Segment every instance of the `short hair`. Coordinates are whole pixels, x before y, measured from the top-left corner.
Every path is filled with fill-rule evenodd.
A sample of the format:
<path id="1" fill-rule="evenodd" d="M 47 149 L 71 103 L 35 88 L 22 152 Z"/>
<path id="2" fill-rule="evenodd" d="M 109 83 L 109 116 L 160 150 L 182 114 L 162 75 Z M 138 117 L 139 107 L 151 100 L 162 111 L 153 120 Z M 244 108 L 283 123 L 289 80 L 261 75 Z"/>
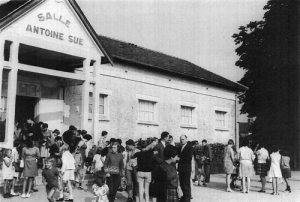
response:
<path id="1" fill-rule="evenodd" d="M 18 140 L 14 140 L 13 145 L 14 147 L 18 147 L 20 145 L 20 141 Z"/>
<path id="2" fill-rule="evenodd" d="M 96 186 L 102 187 L 104 184 L 106 179 L 106 175 L 104 171 L 100 170 L 102 171 L 97 171 L 94 175 L 95 183 L 98 185 Z"/>
<path id="3" fill-rule="evenodd" d="M 60 134 L 60 131 L 57 129 L 56 129 L 52 132 L 55 133 L 58 135 Z"/>
<path id="4" fill-rule="evenodd" d="M 42 126 L 43 130 L 45 128 L 48 128 L 48 124 L 47 123 L 43 123 Z"/>
<path id="5" fill-rule="evenodd" d="M 273 144 L 272 151 L 273 152 L 278 152 L 279 150 L 278 146 L 274 145 Z"/>
<path id="6" fill-rule="evenodd" d="M 84 134 L 83 137 L 83 139 L 89 140 L 88 141 L 92 139 L 92 136 L 88 134 Z"/>
<path id="7" fill-rule="evenodd" d="M 5 158 L 7 156 L 9 151 L 12 151 L 12 149 L 8 148 L 5 150 Z"/>
<path id="8" fill-rule="evenodd" d="M 166 131 L 165 131 L 161 133 L 161 139 L 163 139 L 169 136 L 169 133 Z"/>
<path id="9" fill-rule="evenodd" d="M 100 149 L 99 147 L 96 151 L 96 155 L 97 154 L 101 155 L 102 151 L 101 147 Z"/>
<path id="10" fill-rule="evenodd" d="M 65 144 L 61 146 L 60 149 L 61 151 L 65 151 L 69 150 L 69 145 Z"/>
<path id="11" fill-rule="evenodd" d="M 83 135 L 87 134 L 87 131 L 86 130 L 82 130 L 81 133 Z"/>
<path id="12" fill-rule="evenodd" d="M 116 142 L 116 139 L 115 138 L 111 138 L 110 141 L 110 143 L 112 143 Z"/>
<path id="13" fill-rule="evenodd" d="M 121 145 L 122 144 L 122 140 L 120 139 L 116 139 L 117 142 Z"/>
<path id="14" fill-rule="evenodd" d="M 30 138 L 26 140 L 26 147 L 31 148 L 34 146 L 33 142 Z"/>
<path id="15" fill-rule="evenodd" d="M 178 153 L 178 148 L 172 145 L 167 145 L 164 150 L 164 156 L 165 160 L 171 159 L 171 158 L 175 157 Z"/>
<path id="16" fill-rule="evenodd" d="M 75 126 L 71 125 L 69 126 L 69 130 L 77 130 L 77 128 Z"/>
<path id="17" fill-rule="evenodd" d="M 231 139 L 229 139 L 228 142 L 229 145 L 234 145 L 234 141 Z"/>
<path id="18" fill-rule="evenodd" d="M 140 143 L 141 148 L 146 148 L 148 146 L 148 142 L 145 140 L 141 140 Z"/>
<path id="19" fill-rule="evenodd" d="M 54 158 L 53 157 L 49 157 L 44 160 L 47 162 L 55 163 L 54 162 Z"/>
<path id="20" fill-rule="evenodd" d="M 56 137 L 55 137 L 54 141 L 58 141 L 62 140 L 62 137 L 58 136 Z"/>
<path id="21" fill-rule="evenodd" d="M 202 140 L 202 144 L 203 142 L 206 143 L 208 142 L 206 141 L 208 140 L 204 139 Z"/>
<path id="22" fill-rule="evenodd" d="M 170 136 L 168 137 L 173 139 L 173 136 L 172 135 L 168 135 Z"/>
<path id="23" fill-rule="evenodd" d="M 104 136 L 108 134 L 108 132 L 106 131 L 102 131 L 101 135 Z"/>
<path id="24" fill-rule="evenodd" d="M 105 141 L 106 144 L 109 145 L 110 141 Z"/>

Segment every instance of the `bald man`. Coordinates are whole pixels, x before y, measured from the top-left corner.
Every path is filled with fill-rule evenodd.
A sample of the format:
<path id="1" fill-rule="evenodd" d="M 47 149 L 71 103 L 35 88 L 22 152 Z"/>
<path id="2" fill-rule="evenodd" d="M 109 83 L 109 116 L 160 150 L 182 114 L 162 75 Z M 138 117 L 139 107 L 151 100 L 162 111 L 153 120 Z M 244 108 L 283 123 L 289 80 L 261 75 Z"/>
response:
<path id="1" fill-rule="evenodd" d="M 191 186 L 190 182 L 191 172 L 191 164 L 193 153 L 193 147 L 189 144 L 187 142 L 187 136 L 185 135 L 181 135 L 180 138 L 181 146 L 179 149 L 179 157 L 180 159 L 178 163 L 178 170 L 179 174 L 180 186 L 183 192 L 183 196 L 180 200 L 180 202 L 190 202 L 191 198 Z"/>

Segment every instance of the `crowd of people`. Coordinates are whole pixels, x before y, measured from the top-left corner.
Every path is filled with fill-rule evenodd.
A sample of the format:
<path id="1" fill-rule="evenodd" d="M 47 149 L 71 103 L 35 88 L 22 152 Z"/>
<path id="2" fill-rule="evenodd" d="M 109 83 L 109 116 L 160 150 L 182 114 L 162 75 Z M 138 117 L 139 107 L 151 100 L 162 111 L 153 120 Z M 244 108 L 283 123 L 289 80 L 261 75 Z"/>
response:
<path id="1" fill-rule="evenodd" d="M 123 146 L 121 139 L 112 138 L 108 139 L 108 132 L 102 131 L 100 139 L 95 143 L 87 153 L 87 142 L 93 138 L 84 130 L 79 130 L 71 125 L 68 130 L 61 135 L 59 130 L 50 131 L 47 123 L 35 123 L 29 119 L 20 126 L 16 123 L 14 148 L 5 150 L 3 162 L 4 198 L 8 198 L 19 195 L 15 192 L 15 185 L 18 178 L 24 177 L 21 197 L 28 198 L 30 194 L 38 191 L 35 186 L 35 179 L 38 175 L 38 169 L 42 169 L 42 180 L 46 187 L 47 198 L 50 202 L 59 201 L 74 201 L 73 191 L 74 187 L 80 190 L 84 189 L 82 184 L 85 174 L 93 175 L 95 183 L 92 187 L 95 197 L 95 202 L 114 202 L 117 191 L 126 191 L 128 195 L 127 202 L 149 202 L 151 196 L 153 202 L 189 202 L 192 198 L 193 181 L 200 186 L 206 186 L 210 181 L 210 168 L 212 160 L 212 151 L 205 138 L 200 145 L 197 141 L 188 141 L 187 135 L 180 135 L 180 144 L 175 144 L 172 136 L 167 132 L 162 132 L 159 139 L 155 137 L 136 140 L 128 139 Z M 231 193 L 236 186 L 236 181 L 240 179 L 243 193 L 249 193 L 250 185 L 250 178 L 254 176 L 254 159 L 257 158 L 256 174 L 261 176 L 262 189 L 258 192 L 265 192 L 266 176 L 272 177 L 273 186 L 273 195 L 278 195 L 277 180 L 282 177 L 286 181 L 287 187 L 286 191 L 291 192 L 288 180 L 291 176 L 289 165 L 289 157 L 285 151 L 280 151 L 274 146 L 271 156 L 261 143 L 253 152 L 251 148 L 251 141 L 239 148 L 237 153 L 233 140 L 229 140 L 224 150 L 224 168 L 226 175 L 226 190 Z M 59 199 L 54 199 L 55 191 L 59 191 Z M 70 193 L 66 199 L 64 192 Z M 267 166 L 270 161 L 270 168 Z"/>
<path id="2" fill-rule="evenodd" d="M 234 141 L 230 139 L 224 151 L 224 168 L 226 175 L 226 180 L 227 192 L 233 192 L 232 188 L 236 188 L 236 182 L 239 178 L 241 181 L 241 189 L 242 193 L 249 193 L 251 185 L 251 179 L 255 174 L 260 176 L 260 180 L 262 187 L 258 192 L 262 193 L 266 193 L 266 177 L 268 176 L 272 185 L 273 191 L 270 195 L 279 195 L 278 188 L 279 179 L 284 179 L 286 186 L 285 192 L 291 193 L 291 189 L 289 185 L 288 179 L 291 178 L 290 162 L 290 158 L 287 151 L 281 150 L 276 146 L 274 144 L 270 149 L 270 156 L 268 151 L 265 147 L 263 142 L 256 145 L 256 146 L 253 152 L 252 148 L 252 140 L 245 141 L 245 143 L 240 147 L 238 152 L 234 145 Z M 232 180 L 230 183 L 230 177 Z"/>

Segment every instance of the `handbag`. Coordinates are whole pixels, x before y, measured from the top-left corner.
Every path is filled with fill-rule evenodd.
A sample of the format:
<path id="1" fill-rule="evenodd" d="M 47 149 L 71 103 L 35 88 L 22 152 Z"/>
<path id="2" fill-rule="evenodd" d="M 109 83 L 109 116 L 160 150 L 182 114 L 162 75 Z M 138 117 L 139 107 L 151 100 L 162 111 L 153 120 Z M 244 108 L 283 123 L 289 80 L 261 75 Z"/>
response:
<path id="1" fill-rule="evenodd" d="M 14 165 L 15 171 L 16 172 L 23 172 L 24 162 L 23 163 L 23 167 L 19 167 L 21 166 L 21 161 L 17 162 L 14 162 L 13 167 Z"/>

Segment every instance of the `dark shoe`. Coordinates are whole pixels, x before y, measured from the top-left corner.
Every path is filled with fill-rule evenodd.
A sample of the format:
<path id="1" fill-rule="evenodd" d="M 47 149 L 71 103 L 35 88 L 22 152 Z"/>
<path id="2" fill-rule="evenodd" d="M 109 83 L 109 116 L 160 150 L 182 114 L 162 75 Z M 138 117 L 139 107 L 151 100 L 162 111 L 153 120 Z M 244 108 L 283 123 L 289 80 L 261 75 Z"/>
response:
<path id="1" fill-rule="evenodd" d="M 80 186 L 79 185 L 77 189 L 82 190 L 84 189 Z"/>
<path id="2" fill-rule="evenodd" d="M 4 194 L 3 193 L 3 198 L 10 198 L 10 194 L 8 193 Z"/>
<path id="3" fill-rule="evenodd" d="M 74 199 L 66 199 L 68 200 L 63 200 L 66 201 L 73 202 Z"/>
<path id="4" fill-rule="evenodd" d="M 207 184 L 205 183 L 203 183 L 203 186 L 207 187 Z"/>
<path id="5" fill-rule="evenodd" d="M 38 192 L 38 190 L 33 188 L 31 190 L 34 192 Z"/>
<path id="6" fill-rule="evenodd" d="M 262 190 L 257 191 L 259 192 L 264 193 L 267 191 L 261 189 Z"/>
<path id="7" fill-rule="evenodd" d="M 128 198 L 126 202 L 133 202 L 133 198 Z"/>
<path id="8" fill-rule="evenodd" d="M 64 201 L 64 198 L 60 198 L 55 200 L 58 202 L 63 201 Z"/>

